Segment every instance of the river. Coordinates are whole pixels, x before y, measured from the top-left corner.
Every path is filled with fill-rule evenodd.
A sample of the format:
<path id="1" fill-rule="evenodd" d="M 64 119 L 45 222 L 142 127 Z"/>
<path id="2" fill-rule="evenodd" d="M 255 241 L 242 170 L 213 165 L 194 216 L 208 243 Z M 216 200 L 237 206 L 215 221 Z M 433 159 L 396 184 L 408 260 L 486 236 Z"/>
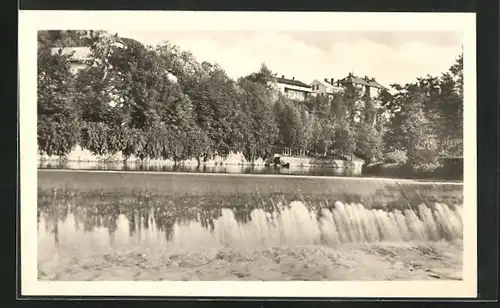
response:
<path id="1" fill-rule="evenodd" d="M 432 183 L 383 179 L 313 177 L 252 174 L 226 174 L 157 172 L 38 170 L 38 252 L 39 278 L 53 280 L 257 280 L 279 280 L 414 279 L 461 279 L 462 237 L 462 185 L 455 183 Z"/>

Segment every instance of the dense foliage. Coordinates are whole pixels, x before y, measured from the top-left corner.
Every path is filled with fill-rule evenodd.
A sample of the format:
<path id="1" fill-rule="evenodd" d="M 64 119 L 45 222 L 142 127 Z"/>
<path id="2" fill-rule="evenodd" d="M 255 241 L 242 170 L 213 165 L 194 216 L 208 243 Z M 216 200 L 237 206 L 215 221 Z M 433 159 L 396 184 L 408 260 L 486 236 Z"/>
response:
<path id="1" fill-rule="evenodd" d="M 75 100 L 76 94 L 75 95 L 74 79 L 70 71 L 68 56 L 61 53 L 52 54 L 50 49 L 43 47 L 38 50 L 37 96 L 38 120 L 38 145 L 40 150 L 49 155 L 66 155 L 78 142 L 79 117 Z"/>
<path id="2" fill-rule="evenodd" d="M 375 97 L 366 96 L 359 88 L 349 87 L 332 98 L 317 96 L 302 102 L 294 101 L 280 95 L 276 89 L 272 71 L 264 65 L 257 72 L 233 81 L 219 65 L 206 62 L 199 63 L 192 54 L 166 42 L 153 47 L 101 31 L 40 31 L 38 39 L 38 138 L 39 150 L 42 154 L 65 156 L 78 144 L 96 155 L 110 155 L 120 153 L 126 158 L 134 156 L 143 159 L 172 159 L 176 161 L 194 158 L 201 162 L 215 155 L 223 156 L 240 150 L 248 160 L 270 157 L 276 150 L 296 155 L 331 155 L 349 160 L 355 155 L 369 162 L 389 161 L 408 164 L 415 170 L 430 170 L 436 167 L 439 154 L 461 155 L 463 104 L 463 60 L 461 55 L 449 71 L 438 77 L 428 76 L 417 79 L 415 83 L 401 85 L 395 84 Z M 70 70 L 70 55 L 52 51 L 52 47 L 69 47 L 88 46 L 91 51 L 86 67 L 74 74 Z"/>

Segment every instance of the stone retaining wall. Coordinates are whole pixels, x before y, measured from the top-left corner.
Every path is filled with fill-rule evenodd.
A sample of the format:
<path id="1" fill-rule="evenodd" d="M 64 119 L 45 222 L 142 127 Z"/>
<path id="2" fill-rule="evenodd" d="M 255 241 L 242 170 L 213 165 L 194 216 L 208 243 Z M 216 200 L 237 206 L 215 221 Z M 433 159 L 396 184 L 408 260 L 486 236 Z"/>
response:
<path id="1" fill-rule="evenodd" d="M 281 156 L 282 163 L 286 164 L 290 163 L 290 166 L 297 166 L 310 167 L 314 166 L 334 168 L 347 169 L 352 169 L 361 170 L 364 162 L 361 160 L 355 160 L 351 161 L 329 158 L 300 157 L 290 156 Z"/>

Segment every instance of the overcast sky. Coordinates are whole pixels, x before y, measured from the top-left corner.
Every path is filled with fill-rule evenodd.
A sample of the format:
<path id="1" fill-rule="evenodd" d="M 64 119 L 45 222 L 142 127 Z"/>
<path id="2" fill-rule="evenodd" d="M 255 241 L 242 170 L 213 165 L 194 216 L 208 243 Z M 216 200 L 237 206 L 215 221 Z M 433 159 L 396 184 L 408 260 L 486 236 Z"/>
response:
<path id="1" fill-rule="evenodd" d="M 167 40 L 177 45 L 184 50 L 190 50 L 199 62 L 206 61 L 220 64 L 232 78 L 237 78 L 258 70 L 261 64 L 265 63 L 274 72 L 309 83 L 315 79 L 332 78 L 343 78 L 352 70 L 355 75 L 375 77 L 382 84 L 413 82 L 418 77 L 428 74 L 437 75 L 448 70 L 461 51 L 462 36 L 460 32 L 338 32 L 296 31 L 292 32 L 210 31 L 121 31 L 110 29 L 108 31 L 152 45 Z"/>

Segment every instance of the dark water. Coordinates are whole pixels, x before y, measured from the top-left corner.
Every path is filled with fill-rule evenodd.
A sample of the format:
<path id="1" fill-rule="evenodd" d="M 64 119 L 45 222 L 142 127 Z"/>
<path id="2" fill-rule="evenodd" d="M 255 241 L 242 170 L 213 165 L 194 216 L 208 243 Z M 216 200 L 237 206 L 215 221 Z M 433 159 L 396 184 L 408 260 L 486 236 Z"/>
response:
<path id="1" fill-rule="evenodd" d="M 209 173 L 223 173 L 246 174 L 274 174 L 297 175 L 322 176 L 336 176 L 359 177 L 363 176 L 360 171 L 351 169 L 320 167 L 292 167 L 288 168 L 284 167 L 267 166 L 237 165 L 217 165 L 213 166 L 201 165 L 177 165 L 153 163 L 129 163 L 125 164 L 121 162 L 108 162 L 104 163 L 96 162 L 46 162 L 39 162 L 38 168 L 43 169 L 63 169 L 86 170 L 106 170 L 129 171 L 169 172 L 186 172 Z"/>

